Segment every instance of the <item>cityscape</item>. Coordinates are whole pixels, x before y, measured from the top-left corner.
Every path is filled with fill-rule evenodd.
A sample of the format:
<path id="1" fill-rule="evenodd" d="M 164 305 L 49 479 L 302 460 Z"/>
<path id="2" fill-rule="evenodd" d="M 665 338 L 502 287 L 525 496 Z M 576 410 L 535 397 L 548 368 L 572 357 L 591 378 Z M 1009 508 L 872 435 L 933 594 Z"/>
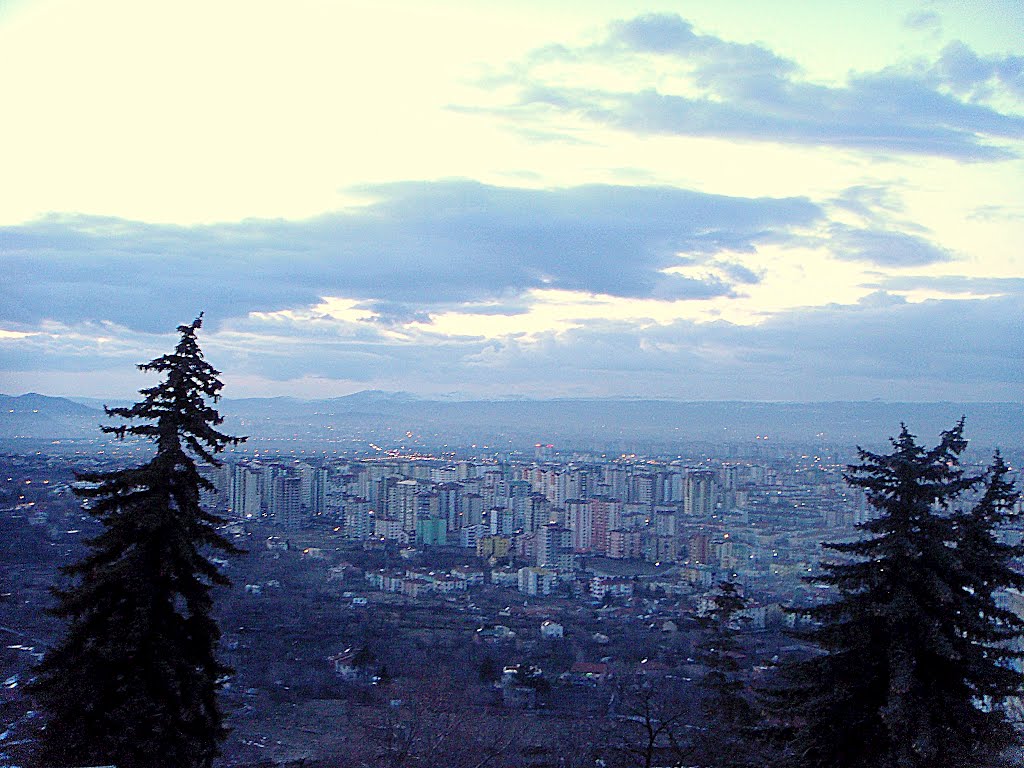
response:
<path id="1" fill-rule="evenodd" d="M 752 684 L 785 658 L 807 652 L 793 632 L 801 629 L 801 609 L 830 600 L 830 592 L 809 580 L 828 556 L 821 543 L 851 541 L 878 511 L 843 477 L 856 457 L 856 447 L 787 442 L 756 434 L 744 443 L 678 442 L 675 455 L 623 453 L 540 442 L 522 447 L 436 446 L 408 429 L 390 439 L 366 440 L 348 455 L 268 439 L 228 449 L 221 466 L 203 465 L 203 506 L 222 518 L 222 531 L 244 552 L 213 560 L 233 584 L 218 596 L 224 658 L 236 671 L 222 694 L 232 731 L 225 746 L 224 765 L 355 765 L 358 758 L 385 762 L 412 745 L 381 741 L 382 717 L 396 739 L 415 723 L 437 738 L 469 739 L 468 724 L 474 722 L 472 755 L 490 754 L 497 765 L 566 765 L 566 728 L 580 740 L 580 766 L 623 757 L 635 734 L 636 681 L 660 680 L 690 729 L 699 725 L 701 617 L 711 610 L 721 583 L 734 583 L 746 602 L 737 614 L 744 680 Z M 20 690 L 59 625 L 38 611 L 58 565 L 73 559 L 96 524 L 72 494 L 76 473 L 108 471 L 139 461 L 148 449 L 131 441 L 20 438 L 40 450 L 16 453 L 17 439 L 5 440 L 3 518 L 7 578 L 0 616 L 9 671 L 4 687 L 8 760 L 30 753 L 31 711 Z M 1024 540 L 1020 499 L 1003 534 L 1016 543 Z M 990 457 L 972 448 L 966 463 L 980 473 Z M 444 753 L 454 766 L 468 756 Z M 1020 449 L 1006 455 L 1018 467 Z"/>
<path id="2" fill-rule="evenodd" d="M 296 0 L 254 3 L 247 0 L 0 0 L 0 170 L 0 768 L 1018 768 L 1024 764 L 1024 204 L 1024 4 L 1017 0 L 771 0 L 517 0 Z"/>

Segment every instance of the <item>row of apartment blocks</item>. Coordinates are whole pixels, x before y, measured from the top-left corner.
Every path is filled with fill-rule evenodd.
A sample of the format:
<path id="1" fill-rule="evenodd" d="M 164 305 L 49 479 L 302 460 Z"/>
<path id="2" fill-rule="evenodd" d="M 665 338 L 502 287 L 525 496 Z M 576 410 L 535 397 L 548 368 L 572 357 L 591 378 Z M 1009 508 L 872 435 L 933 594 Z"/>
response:
<path id="1" fill-rule="evenodd" d="M 739 487 L 739 467 L 725 464 L 717 471 L 679 467 L 652 472 L 612 465 L 566 466 L 509 465 L 493 466 L 461 462 L 454 466 L 433 467 L 419 463 L 342 462 L 318 466 L 309 463 L 251 460 L 203 470 L 218 492 L 207 500 L 237 518 L 270 517 L 284 526 L 321 515 L 349 499 L 364 499 L 378 517 L 400 520 L 402 529 L 414 534 L 417 519 L 444 517 L 447 531 L 481 523 L 492 511 L 494 533 L 507 533 L 511 529 L 531 531 L 550 521 L 550 508 L 570 508 L 569 514 L 576 514 L 580 500 L 607 499 L 624 504 L 623 515 L 651 514 L 657 505 L 682 506 L 685 515 L 710 515 L 717 503 L 742 501 L 745 492 Z M 745 481 L 756 484 L 765 480 L 765 468 L 750 467 Z"/>
<path id="2" fill-rule="evenodd" d="M 540 537 L 542 546 L 603 554 L 623 549 L 625 557 L 639 556 L 639 537 L 633 531 L 649 527 L 665 536 L 674 536 L 678 514 L 694 518 L 711 516 L 722 501 L 714 472 L 703 470 L 630 475 L 618 468 L 561 470 L 536 467 L 478 469 L 473 465 L 430 469 L 431 479 L 393 474 L 400 467 L 372 464 L 336 472 L 301 462 L 287 464 L 252 461 L 209 470 L 207 475 L 219 492 L 206 500 L 236 519 L 266 518 L 288 530 L 324 516 L 339 523 L 346 536 L 355 539 L 375 537 L 413 544 L 473 546 L 484 535 Z M 603 492 L 621 486 L 626 492 L 620 498 Z M 549 527 L 556 522 L 569 533 Z M 575 494 L 563 499 L 567 490 Z"/>
<path id="3" fill-rule="evenodd" d="M 209 499 L 231 518 L 267 519 L 287 530 L 320 521 L 350 540 L 390 540 L 403 545 L 460 546 L 497 561 L 513 556 L 522 561 L 561 572 L 574 571 L 579 554 L 665 562 L 684 561 L 733 569 L 743 566 L 755 551 L 770 551 L 771 543 L 753 541 L 746 515 L 783 519 L 811 510 L 826 528 L 849 526 L 865 513 L 863 498 L 848 498 L 838 471 L 830 473 L 819 467 L 776 467 L 722 463 L 716 467 L 634 464 L 501 464 L 347 461 L 323 463 L 247 460 L 207 472 L 219 493 Z M 726 535 L 721 524 L 727 521 L 740 535 Z"/>
<path id="4" fill-rule="evenodd" d="M 414 598 L 429 594 L 447 595 L 466 591 L 470 588 L 485 584 L 485 571 L 461 567 L 446 572 L 424 568 L 366 571 L 364 577 L 367 583 L 380 591 L 401 594 Z M 552 594 L 560 582 L 573 583 L 576 575 L 538 566 L 507 567 L 491 569 L 489 582 L 498 586 L 510 587 L 530 596 L 546 596 Z M 607 596 L 626 597 L 633 595 L 635 583 L 631 578 L 596 575 L 586 579 L 584 587 L 594 599 L 602 599 Z"/>

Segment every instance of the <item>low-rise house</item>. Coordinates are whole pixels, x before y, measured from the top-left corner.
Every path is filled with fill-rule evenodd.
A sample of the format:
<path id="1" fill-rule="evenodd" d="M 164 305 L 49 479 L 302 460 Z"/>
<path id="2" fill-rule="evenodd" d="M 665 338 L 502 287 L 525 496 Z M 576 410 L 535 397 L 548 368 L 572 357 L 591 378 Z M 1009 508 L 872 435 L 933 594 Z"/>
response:
<path id="1" fill-rule="evenodd" d="M 434 575 L 431 580 L 436 591 L 442 594 L 449 594 L 466 590 L 466 582 L 453 576 L 447 575 Z"/>
<path id="2" fill-rule="evenodd" d="M 469 566 L 459 566 L 450 571 L 451 576 L 464 582 L 467 587 L 480 586 L 485 583 L 485 575 L 483 571 Z"/>
<path id="3" fill-rule="evenodd" d="M 401 591 L 403 595 L 413 598 L 418 598 L 428 594 L 433 594 L 436 590 L 434 583 L 426 578 L 407 578 L 403 580 Z"/>
<path id="4" fill-rule="evenodd" d="M 550 620 L 546 620 L 540 624 L 540 633 L 542 637 L 550 639 L 561 638 L 564 636 L 564 628 L 562 624 Z"/>
<path id="5" fill-rule="evenodd" d="M 575 662 L 569 671 L 561 675 L 560 679 L 571 684 L 588 684 L 592 685 L 603 684 L 611 677 L 611 669 L 607 663 L 591 662 Z"/>
<path id="6" fill-rule="evenodd" d="M 482 627 L 477 630 L 477 637 L 484 640 L 494 641 L 511 639 L 515 637 L 516 633 L 508 627 L 504 625 L 497 625 L 487 628 Z"/>
<path id="7" fill-rule="evenodd" d="M 351 566 L 342 564 L 329 568 L 327 576 L 328 581 L 344 581 L 345 578 L 348 571 L 351 570 Z"/>
<path id="8" fill-rule="evenodd" d="M 637 675 L 654 678 L 663 677 L 671 671 L 671 667 L 664 663 L 655 660 L 647 659 L 643 659 L 637 666 L 635 671 Z"/>
<path id="9" fill-rule="evenodd" d="M 344 681 L 353 681 L 359 678 L 359 670 L 356 664 L 356 653 L 351 649 L 347 649 L 337 654 L 328 657 L 328 661 L 332 663 L 335 674 Z"/>
<path id="10" fill-rule="evenodd" d="M 503 705 L 510 708 L 534 708 L 537 703 L 538 689 L 547 686 L 540 667 L 530 664 L 517 664 L 504 667 L 501 681 Z"/>
<path id="11" fill-rule="evenodd" d="M 596 599 L 603 599 L 606 595 L 617 596 L 632 596 L 634 587 L 634 583 L 631 579 L 622 577 L 594 576 L 590 581 L 589 590 L 591 595 Z"/>
<path id="12" fill-rule="evenodd" d="M 557 584 L 557 574 L 552 570 L 533 566 L 519 569 L 518 574 L 518 585 L 519 591 L 525 594 L 536 596 L 545 596 L 551 594 Z"/>
<path id="13" fill-rule="evenodd" d="M 504 568 L 491 570 L 491 583 L 498 586 L 517 587 L 519 582 L 518 570 L 508 567 Z"/>

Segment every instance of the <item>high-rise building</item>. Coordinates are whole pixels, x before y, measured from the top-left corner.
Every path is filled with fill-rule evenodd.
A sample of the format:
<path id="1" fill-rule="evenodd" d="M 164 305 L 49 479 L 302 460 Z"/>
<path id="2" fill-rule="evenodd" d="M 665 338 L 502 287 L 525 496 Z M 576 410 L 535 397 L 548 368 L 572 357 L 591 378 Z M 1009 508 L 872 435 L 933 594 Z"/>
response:
<path id="1" fill-rule="evenodd" d="M 227 509 L 229 502 L 229 491 L 227 479 L 227 469 L 226 465 L 216 466 L 209 464 L 202 464 L 196 467 L 201 477 L 209 483 L 211 487 L 200 489 L 200 504 L 204 510 L 215 512 L 222 512 Z"/>
<path id="2" fill-rule="evenodd" d="M 536 460 L 541 461 L 550 461 L 554 458 L 555 452 L 554 444 L 537 443 L 534 448 L 534 455 Z"/>
<path id="3" fill-rule="evenodd" d="M 653 527 L 656 535 L 663 536 L 675 536 L 677 532 L 678 510 L 678 505 L 660 505 L 655 508 L 653 519 Z"/>
<path id="4" fill-rule="evenodd" d="M 243 520 L 259 518 L 261 514 L 262 499 L 260 490 L 261 486 L 260 474 L 256 469 L 240 464 L 230 466 L 230 486 L 228 508 L 228 515 L 233 518 Z"/>
<path id="5" fill-rule="evenodd" d="M 593 544 L 593 510 L 588 501 L 577 499 L 570 499 L 565 502 L 565 526 L 572 531 L 573 548 L 577 552 L 590 552 Z"/>
<path id="6" fill-rule="evenodd" d="M 351 496 L 345 498 L 343 504 L 343 514 L 344 518 L 343 529 L 343 534 L 346 539 L 361 541 L 367 539 L 371 533 L 370 505 L 367 499 Z"/>
<path id="7" fill-rule="evenodd" d="M 583 468 L 575 468 L 563 474 L 565 486 L 564 498 L 569 499 L 585 499 L 591 496 L 591 486 L 597 484 L 592 482 L 589 472 Z"/>
<path id="8" fill-rule="evenodd" d="M 715 472 L 706 470 L 693 470 L 687 474 L 684 486 L 684 514 L 688 516 L 711 517 L 715 512 L 716 492 Z"/>
<path id="9" fill-rule="evenodd" d="M 607 464 L 602 467 L 602 492 L 606 495 L 617 498 L 626 498 L 629 488 L 629 474 L 626 468 L 617 464 Z"/>
<path id="10" fill-rule="evenodd" d="M 587 501 L 592 511 L 591 525 L 592 529 L 591 538 L 591 550 L 597 553 L 604 554 L 608 552 L 608 532 L 621 527 L 623 502 L 619 500 L 606 497 L 594 497 Z"/>
<path id="11" fill-rule="evenodd" d="M 444 467 L 434 467 L 430 469 L 429 478 L 431 482 L 440 484 L 445 483 L 455 483 L 458 479 L 458 471 L 457 467 L 449 465 Z"/>
<path id="12" fill-rule="evenodd" d="M 699 533 L 690 538 L 687 547 L 687 553 L 689 561 L 693 564 L 708 564 L 711 560 L 713 552 L 710 539 L 708 535 L 703 533 Z"/>
<path id="13" fill-rule="evenodd" d="M 420 491 L 416 494 L 415 501 L 416 512 L 415 517 L 417 524 L 422 520 L 427 519 L 441 518 L 440 502 L 440 498 L 438 494 L 427 489 L 427 486 L 422 486 Z M 447 521 L 445 517 L 445 525 L 447 529 Z"/>
<path id="14" fill-rule="evenodd" d="M 563 573 L 575 570 L 576 564 L 576 556 L 574 552 L 572 531 L 556 523 L 549 523 L 540 527 L 537 532 L 536 565 L 555 569 Z"/>
<path id="15" fill-rule="evenodd" d="M 270 517 L 277 524 L 286 529 L 294 529 L 299 527 L 301 521 L 302 503 L 302 482 L 301 477 L 295 474 L 280 474 L 274 479 L 273 490 L 270 507 Z"/>
<path id="16" fill-rule="evenodd" d="M 739 467 L 734 464 L 723 464 L 719 472 L 722 488 L 728 491 L 735 491 L 738 486 L 738 473 Z"/>
<path id="17" fill-rule="evenodd" d="M 462 526 L 471 525 L 480 525 L 483 519 L 483 499 L 479 494 L 471 492 L 463 492 L 461 505 L 463 520 Z"/>
<path id="18" fill-rule="evenodd" d="M 442 546 L 447 544 L 447 531 L 446 522 L 443 518 L 437 517 L 417 519 L 416 530 L 416 542 L 427 546 L 440 545 Z"/>
<path id="19" fill-rule="evenodd" d="M 674 470 L 663 476 L 662 485 L 663 485 L 661 503 L 679 503 L 683 501 L 684 476 L 679 470 Z"/>
<path id="20" fill-rule="evenodd" d="M 401 520 L 402 529 L 411 535 L 415 537 L 417 513 L 416 498 L 420 489 L 419 483 L 414 479 L 398 480 L 389 491 L 388 516 Z"/>
<path id="21" fill-rule="evenodd" d="M 607 557 L 614 559 L 641 559 L 643 555 L 643 532 L 639 530 L 612 529 L 608 535 L 608 546 Z"/>
<path id="22" fill-rule="evenodd" d="M 532 532 L 549 523 L 551 515 L 551 506 L 546 496 L 538 493 L 532 493 L 525 501 L 525 509 L 523 530 L 527 532 Z"/>
<path id="23" fill-rule="evenodd" d="M 328 470 L 323 467 L 313 468 L 310 480 L 310 491 L 309 504 L 310 512 L 315 516 L 323 515 L 326 510 L 328 490 Z"/>
<path id="24" fill-rule="evenodd" d="M 655 491 L 656 477 L 652 475 L 644 473 L 633 474 L 630 479 L 628 501 L 641 503 L 651 508 L 655 502 Z"/>
<path id="25" fill-rule="evenodd" d="M 525 594 L 536 596 L 549 595 L 554 589 L 557 584 L 557 575 L 553 570 L 537 567 L 526 567 L 518 570 L 519 591 Z"/>
<path id="26" fill-rule="evenodd" d="M 463 509 L 463 489 L 461 485 L 455 482 L 445 482 L 435 486 L 434 491 L 438 500 L 438 514 L 445 519 L 448 531 L 457 531 L 465 524 Z"/>
<path id="27" fill-rule="evenodd" d="M 489 510 L 488 515 L 490 530 L 491 534 L 502 535 L 511 535 L 514 531 L 514 512 L 510 509 L 499 507 L 494 507 Z"/>
<path id="28" fill-rule="evenodd" d="M 476 549 L 478 541 L 488 533 L 484 526 L 479 524 L 463 526 L 459 531 L 459 538 L 460 546 L 465 548 Z"/>

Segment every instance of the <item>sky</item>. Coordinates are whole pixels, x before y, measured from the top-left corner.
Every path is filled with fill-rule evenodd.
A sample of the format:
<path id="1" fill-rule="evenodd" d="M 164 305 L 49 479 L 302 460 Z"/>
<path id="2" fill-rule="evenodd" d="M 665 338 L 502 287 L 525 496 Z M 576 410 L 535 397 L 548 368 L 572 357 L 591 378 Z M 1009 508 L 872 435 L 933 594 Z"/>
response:
<path id="1" fill-rule="evenodd" d="M 1024 378 L 1024 5 L 1015 0 L 831 1 L 498 0 L 221 2 L 0 0 L 0 296 L 0 392 L 122 398 L 153 382 L 133 367 L 174 347 L 176 326 L 205 312 L 200 340 L 208 360 L 223 372 L 226 396 L 335 397 L 370 388 L 466 397 L 634 397 L 719 400 L 1021 401 Z"/>

